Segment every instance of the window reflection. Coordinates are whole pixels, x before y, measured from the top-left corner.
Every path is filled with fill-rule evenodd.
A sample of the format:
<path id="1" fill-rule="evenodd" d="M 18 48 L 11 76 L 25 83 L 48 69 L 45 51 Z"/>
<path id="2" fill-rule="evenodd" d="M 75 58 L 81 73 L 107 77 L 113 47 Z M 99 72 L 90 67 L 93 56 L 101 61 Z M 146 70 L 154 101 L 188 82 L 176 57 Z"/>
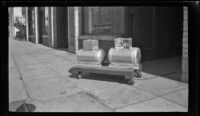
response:
<path id="1" fill-rule="evenodd" d="M 123 34 L 124 32 L 124 18 L 125 16 L 124 11 L 124 7 L 84 7 L 83 10 L 84 20 L 85 34 Z"/>
<path id="2" fill-rule="evenodd" d="M 35 12 L 33 7 L 30 7 L 28 12 L 30 13 L 29 16 L 30 16 L 29 20 L 30 28 L 29 26 L 29 31 L 30 35 L 34 35 L 35 31 Z"/>
<path id="3" fill-rule="evenodd" d="M 49 19 L 48 7 L 45 7 L 45 31 L 46 33 L 44 34 L 48 34 L 48 30 L 49 26 L 48 24 L 49 20 L 48 17 Z"/>
<path id="4" fill-rule="evenodd" d="M 41 32 L 42 30 L 42 35 L 48 35 L 49 31 L 48 33 L 49 29 L 49 11 L 48 7 L 41 7 L 40 10 L 41 22 L 42 28 Z"/>

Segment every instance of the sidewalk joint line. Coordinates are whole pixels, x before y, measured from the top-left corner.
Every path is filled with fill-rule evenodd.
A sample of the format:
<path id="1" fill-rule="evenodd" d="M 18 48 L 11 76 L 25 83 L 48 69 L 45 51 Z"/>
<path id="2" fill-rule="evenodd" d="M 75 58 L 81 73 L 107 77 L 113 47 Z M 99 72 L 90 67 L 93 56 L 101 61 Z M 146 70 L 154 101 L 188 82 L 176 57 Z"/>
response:
<path id="1" fill-rule="evenodd" d="M 43 100 L 38 100 L 37 98 L 33 98 L 32 101 L 34 102 L 35 101 L 44 103 L 49 101 L 50 100 L 55 100 L 55 99 L 67 97 L 78 94 L 84 91 L 78 91 L 80 92 L 73 93 L 71 94 L 58 96 L 56 97 Z"/>
<path id="2" fill-rule="evenodd" d="M 174 100 L 172 100 L 165 98 L 162 96 L 160 97 L 172 103 L 176 102 L 175 103 L 175 104 L 180 105 L 180 106 L 188 108 L 188 106 L 185 106 L 181 104 Z M 189 100 L 189 99 L 188 98 L 188 100 Z"/>
<path id="3" fill-rule="evenodd" d="M 160 97 L 156 96 L 155 97 L 151 97 L 151 98 L 140 101 L 133 103 L 127 104 L 116 108 L 113 110 L 116 110 L 127 107 L 133 105 L 141 103 L 147 101 L 152 100 Z"/>
<path id="4" fill-rule="evenodd" d="M 187 88 L 189 87 L 185 87 L 174 90 L 171 91 L 163 94 L 162 95 L 158 95 L 154 93 L 149 91 L 135 86 L 135 88 L 136 88 L 143 91 L 147 92 L 156 96 L 161 97 L 175 92 L 186 89 Z"/>
<path id="5" fill-rule="evenodd" d="M 24 88 L 27 96 L 26 101 L 26 103 L 32 102 L 31 96 L 30 95 L 28 91 L 24 81 L 20 70 L 18 66 L 17 62 L 15 58 L 15 55 L 14 57 L 12 53 L 13 61 L 14 59 L 14 63 L 16 66 L 17 70 L 19 74 L 19 77 L 23 84 L 23 88 Z M 28 108 L 30 107 L 27 107 L 30 113 L 31 109 Z"/>
<path id="6" fill-rule="evenodd" d="M 111 108 L 102 102 L 101 99 L 100 99 L 96 96 L 91 93 L 86 91 L 86 94 L 90 96 L 91 97 L 104 106 L 114 112 L 115 112 L 115 110 Z"/>

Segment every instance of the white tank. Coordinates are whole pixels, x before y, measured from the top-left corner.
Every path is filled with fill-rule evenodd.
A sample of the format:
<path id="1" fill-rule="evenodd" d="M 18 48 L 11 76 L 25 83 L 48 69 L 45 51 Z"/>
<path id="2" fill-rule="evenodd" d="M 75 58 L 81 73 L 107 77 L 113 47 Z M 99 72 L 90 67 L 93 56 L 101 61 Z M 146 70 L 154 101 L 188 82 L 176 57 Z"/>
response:
<path id="1" fill-rule="evenodd" d="M 114 48 L 110 48 L 108 55 L 109 61 L 111 66 L 114 65 L 118 66 L 133 67 L 139 67 L 141 58 L 141 52 L 139 48 L 135 47 L 130 47 L 129 49 L 125 48 L 116 49 Z"/>
<path id="2" fill-rule="evenodd" d="M 98 49 L 93 51 L 89 51 L 81 49 L 78 51 L 77 58 L 78 62 L 81 63 L 92 63 L 99 64 L 99 66 L 102 62 L 105 56 L 105 53 L 103 49 Z"/>

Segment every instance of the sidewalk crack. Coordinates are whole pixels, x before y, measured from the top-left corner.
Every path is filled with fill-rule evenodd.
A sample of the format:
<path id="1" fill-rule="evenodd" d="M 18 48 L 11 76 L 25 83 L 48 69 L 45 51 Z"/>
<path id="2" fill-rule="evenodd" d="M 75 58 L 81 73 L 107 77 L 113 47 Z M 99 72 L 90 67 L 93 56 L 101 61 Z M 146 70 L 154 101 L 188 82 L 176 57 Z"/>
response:
<path id="1" fill-rule="evenodd" d="M 19 79 L 22 81 L 23 87 L 25 91 L 27 96 L 26 101 L 26 103 L 31 103 L 32 101 L 32 99 L 28 91 L 24 81 L 20 70 L 18 66 L 17 62 L 15 58 L 15 56 L 13 56 L 13 53 L 12 55 L 14 62 L 15 65 L 19 74 Z"/>
<path id="2" fill-rule="evenodd" d="M 86 91 L 85 92 L 86 94 L 91 97 L 104 106 L 114 112 L 116 111 L 105 104 L 96 96 Z"/>

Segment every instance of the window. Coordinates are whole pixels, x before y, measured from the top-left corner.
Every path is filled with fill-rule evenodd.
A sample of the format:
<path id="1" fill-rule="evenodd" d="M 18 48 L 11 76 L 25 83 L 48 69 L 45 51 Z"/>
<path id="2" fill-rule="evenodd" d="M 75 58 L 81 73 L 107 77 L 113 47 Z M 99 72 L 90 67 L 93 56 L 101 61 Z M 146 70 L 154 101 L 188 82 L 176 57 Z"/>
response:
<path id="1" fill-rule="evenodd" d="M 86 34 L 103 34 L 107 35 L 112 34 L 123 34 L 125 30 L 124 28 L 125 14 L 124 7 L 84 7 L 82 8 L 83 12 L 83 33 Z"/>
<path id="2" fill-rule="evenodd" d="M 41 7 L 40 10 L 41 21 L 42 29 L 42 35 L 48 35 L 49 33 L 49 11 L 48 7 Z"/>
<path id="3" fill-rule="evenodd" d="M 29 10 L 29 14 L 28 12 L 29 16 L 29 26 L 30 24 L 29 31 L 30 35 L 34 35 L 35 31 L 35 12 L 33 7 L 30 7 Z"/>

